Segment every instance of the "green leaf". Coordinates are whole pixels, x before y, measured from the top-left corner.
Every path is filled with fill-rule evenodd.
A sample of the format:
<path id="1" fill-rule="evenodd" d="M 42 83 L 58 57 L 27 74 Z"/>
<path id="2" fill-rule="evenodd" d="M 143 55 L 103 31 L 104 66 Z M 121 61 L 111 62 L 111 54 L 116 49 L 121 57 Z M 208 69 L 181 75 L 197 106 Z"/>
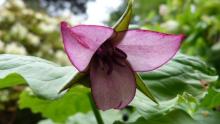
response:
<path id="1" fill-rule="evenodd" d="M 145 85 L 149 86 L 149 90 L 150 88 L 152 92 L 159 100 L 159 105 L 157 105 L 151 102 L 147 99 L 142 96 L 140 99 L 140 95 L 136 96 L 132 103 L 136 108 L 140 108 L 139 112 L 140 111 L 143 111 L 146 115 L 146 112 L 151 111 L 150 113 L 147 113 L 147 116 L 151 117 L 155 115 L 162 115 L 171 109 L 176 106 L 177 101 L 177 97 L 176 99 L 177 94 L 183 94 L 184 92 L 188 92 L 194 95 L 195 96 L 201 96 L 206 92 L 202 85 L 201 81 L 210 82 L 217 80 L 218 77 L 214 69 L 210 67 L 198 58 L 187 56 L 182 54 L 178 54 L 177 56 L 168 63 L 162 67 L 158 69 L 151 72 L 148 72 L 140 73 L 141 76 L 144 81 Z M 190 110 L 186 110 L 190 113 L 191 113 L 195 110 L 188 111 Z M 180 97 L 179 95 L 179 99 L 183 99 Z M 153 108 L 153 110 L 149 109 Z M 156 109 L 154 108 L 153 107 L 156 107 Z M 138 97 L 139 99 L 137 100 Z"/>
<path id="2" fill-rule="evenodd" d="M 148 85 L 157 98 L 159 98 L 159 104 L 155 104 L 149 99 L 144 96 L 141 92 L 137 92 L 135 97 L 131 104 L 133 106 L 137 109 L 137 110 L 146 120 L 158 118 L 167 114 L 171 111 L 180 109 L 186 112 L 193 117 L 197 111 L 199 104 L 196 98 L 200 98 L 206 91 L 201 82 L 201 81 L 209 83 L 209 82 L 216 81 L 218 77 L 215 70 L 209 66 L 199 59 L 194 57 L 187 56 L 179 53 L 176 57 L 167 64 L 160 68 L 151 72 L 140 73 L 143 79 Z M 187 91 L 189 93 L 183 93 Z M 184 94 L 182 95 L 177 95 L 178 94 Z"/>
<path id="3" fill-rule="evenodd" d="M 194 120 L 185 112 L 180 110 L 174 110 L 170 112 L 167 115 L 158 117 L 157 119 L 145 119 L 142 117 L 141 117 L 137 120 L 135 122 L 127 123 L 120 122 L 118 121 L 113 124 L 196 124 Z"/>
<path id="4" fill-rule="evenodd" d="M 130 123 L 124 123 L 120 121 L 115 122 L 114 124 L 218 124 L 219 122 L 220 114 L 219 112 L 207 111 L 203 111 L 196 113 L 194 118 L 193 118 L 185 112 L 181 110 L 173 110 L 167 114 L 163 116 L 161 116 L 155 119 L 146 119 L 142 117 L 141 117 L 135 121 Z"/>
<path id="5" fill-rule="evenodd" d="M 67 122 L 67 124 L 97 124 L 97 122 L 92 112 L 90 112 L 86 114 L 82 114 L 80 113 L 78 114 L 69 118 Z M 122 118 L 122 113 L 120 111 L 114 110 L 110 110 L 102 112 L 101 113 L 103 119 L 104 123 L 105 124 L 111 124 L 116 120 L 121 120 Z"/>
<path id="6" fill-rule="evenodd" d="M 132 11 L 133 3 L 134 0 L 129 0 L 128 3 L 128 5 L 125 11 L 121 17 L 113 27 L 115 30 L 115 31 L 120 32 L 118 31 L 123 31 L 128 29 L 131 19 L 132 15 Z"/>
<path id="7" fill-rule="evenodd" d="M 144 96 L 144 95 L 139 92 L 138 92 L 135 98 L 132 103 L 132 106 L 136 106 L 137 111 L 143 116 L 138 119 L 134 121 L 130 121 L 130 123 L 125 123 L 128 124 L 146 124 L 144 123 L 151 124 L 217 124 L 219 123 L 220 113 L 218 112 L 213 111 L 204 109 L 200 107 L 199 100 L 191 95 L 187 93 L 182 94 L 184 95 L 179 95 L 176 97 L 170 100 L 166 101 L 160 101 L 159 105 L 155 104 Z M 113 124 L 124 124 L 123 122 L 119 121 L 118 121 Z"/>
<path id="8" fill-rule="evenodd" d="M 152 92 L 156 97 L 157 98 L 161 100 L 168 100 L 174 98 L 178 94 L 182 94 L 183 92 L 187 92 L 193 95 L 194 96 L 202 96 L 205 92 L 206 91 L 201 82 L 205 82 L 209 83 L 217 80 L 218 77 L 215 70 L 209 66 L 201 60 L 195 57 L 191 57 L 183 54 L 179 54 L 174 58 L 170 61 L 170 62 L 158 69 L 150 72 L 139 73 L 144 81 L 145 85 L 149 86 Z"/>
<path id="9" fill-rule="evenodd" d="M 162 124 L 162 122 L 166 124 L 173 124 L 171 123 L 177 124 L 175 123 L 181 124 L 188 123 L 192 122 L 192 124 L 206 124 L 210 123 L 211 124 L 215 124 L 219 121 L 220 113 L 200 108 L 199 101 L 198 99 L 187 93 L 182 94 L 184 95 L 179 95 L 176 97 L 170 100 L 166 101 L 161 101 L 160 100 L 159 105 L 155 104 L 144 96 L 144 95 L 139 92 L 138 92 L 134 100 L 133 100 L 132 104 L 142 116 L 143 118 L 140 120 L 142 121 L 138 120 L 134 123 L 140 123 L 142 124 L 143 122 L 151 124 Z M 179 116 L 178 114 L 180 111 L 185 114 Z M 170 117 L 170 113 L 172 116 L 173 117 Z M 177 114 L 173 114 L 172 114 L 173 112 Z"/>
<path id="10" fill-rule="evenodd" d="M 1 56 L 0 54 L 0 76 L 1 80 L 0 84 L 4 84 L 9 86 L 12 84 L 21 84 L 18 82 L 26 82 L 37 95 L 50 99 L 54 99 L 57 98 L 62 95 L 58 93 L 64 86 L 72 80 L 77 72 L 77 71 L 74 67 L 70 66 L 62 67 L 56 64 L 36 57 L 17 55 L 2 54 Z M 24 80 L 21 80 L 21 77 L 17 76 L 12 77 L 15 79 L 8 79 L 7 76 L 12 74 L 16 74 L 22 76 Z"/>
<path id="11" fill-rule="evenodd" d="M 14 73 L 7 75 L 5 78 L 1 79 L 0 80 L 0 89 L 5 88 L 12 87 L 13 86 L 25 84 L 25 81 L 22 76 L 19 75 L 15 73 Z"/>
<path id="12" fill-rule="evenodd" d="M 19 104 L 19 108 L 22 109 L 26 108 L 30 108 L 33 113 L 41 113 L 43 117 L 52 119 L 53 121 L 58 122 L 65 122 L 69 116 L 71 116 L 79 112 L 83 112 L 84 113 L 89 111 L 90 109 L 91 111 L 90 103 L 87 94 L 89 91 L 88 89 L 81 86 L 78 86 L 73 88 L 62 97 L 58 99 L 55 100 L 51 100 L 41 99 L 33 94 L 31 91 L 25 91 L 20 95 Z"/>
<path id="13" fill-rule="evenodd" d="M 219 107 L 220 105 L 220 90 L 218 89 L 213 88 L 215 87 L 211 87 L 210 89 L 209 87 L 208 93 L 203 100 L 201 104 L 202 107 L 206 107 L 210 108 Z"/>
<path id="14" fill-rule="evenodd" d="M 91 112 L 85 113 L 78 113 L 74 115 L 69 117 L 66 121 L 67 122 L 61 124 L 97 124 L 96 118 L 95 117 L 93 113 L 93 112 L 89 111 Z M 104 122 L 104 124 L 111 124 L 115 121 L 118 120 L 122 120 L 122 118 L 123 114 L 120 111 L 116 110 L 110 110 L 106 111 L 102 111 L 101 114 L 103 118 Z M 49 119 L 45 120 L 44 120 L 39 123 L 40 124 L 59 124 L 57 123 L 56 123 L 51 120 L 47 120 Z"/>
<path id="15" fill-rule="evenodd" d="M 160 117 L 161 116 L 174 109 L 177 107 L 178 102 L 181 103 L 183 102 L 179 102 L 181 98 L 182 97 L 178 96 L 170 100 L 164 101 L 159 101 L 159 104 L 156 104 L 153 102 L 148 98 L 144 96 L 145 95 L 140 92 L 138 90 L 134 99 L 131 104 L 131 105 L 135 107 L 140 114 L 145 118 L 147 119 Z"/>
<path id="16" fill-rule="evenodd" d="M 195 124 L 219 124 L 220 112 L 216 111 L 215 113 L 215 111 L 207 110 L 200 110 L 193 115 L 193 119 L 196 120 L 197 123 Z"/>

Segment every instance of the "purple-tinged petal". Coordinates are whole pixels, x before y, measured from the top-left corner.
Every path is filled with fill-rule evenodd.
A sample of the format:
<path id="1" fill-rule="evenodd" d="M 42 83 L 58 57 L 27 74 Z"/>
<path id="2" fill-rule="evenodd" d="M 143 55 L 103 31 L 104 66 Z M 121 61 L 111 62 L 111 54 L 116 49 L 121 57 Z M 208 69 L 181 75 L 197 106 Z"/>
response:
<path id="1" fill-rule="evenodd" d="M 183 35 L 179 35 L 167 34 L 156 32 L 144 30 L 128 30 L 130 31 L 123 32 L 119 32 L 117 36 L 118 39 L 122 38 L 117 47 L 126 53 L 128 58 L 127 58 L 132 67 L 133 71 L 149 71 L 158 68 L 169 61 L 177 52 L 179 50 L 181 43 L 184 38 L 184 36 Z"/>
<path id="2" fill-rule="evenodd" d="M 73 27 L 69 27 L 69 25 L 65 22 L 61 22 L 61 29 L 64 46 L 66 52 L 70 60 L 75 67 L 80 71 L 85 71 L 85 70 L 90 62 L 91 59 L 94 54 L 101 44 L 107 40 L 109 38 L 110 38 L 114 31 L 113 30 L 113 29 L 107 27 L 90 25 L 81 25 Z"/>
<path id="3" fill-rule="evenodd" d="M 128 63 L 126 65 L 122 66 L 117 64 L 113 62 L 111 65 L 112 68 L 111 73 L 107 73 L 109 68 L 102 67 L 106 65 L 104 64 L 99 65 L 97 61 L 96 62 L 92 61 L 90 73 L 91 85 L 93 98 L 94 98 L 96 105 L 99 109 L 103 110 L 112 109 L 110 108 L 120 109 L 126 107 L 131 101 L 134 98 L 136 89 L 135 82 L 135 77 L 133 72 L 131 68 Z"/>

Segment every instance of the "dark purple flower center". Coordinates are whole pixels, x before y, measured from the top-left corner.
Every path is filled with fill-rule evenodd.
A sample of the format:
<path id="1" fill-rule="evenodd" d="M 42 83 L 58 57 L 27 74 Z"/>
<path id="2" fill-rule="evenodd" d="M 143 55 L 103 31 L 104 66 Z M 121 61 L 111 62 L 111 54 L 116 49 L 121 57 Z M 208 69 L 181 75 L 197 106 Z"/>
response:
<path id="1" fill-rule="evenodd" d="M 126 62 L 127 55 L 121 50 L 118 48 L 112 45 L 112 44 L 108 39 L 106 42 L 102 44 L 98 50 L 96 52 L 94 56 L 94 58 L 96 62 L 97 64 L 98 62 L 98 66 L 102 66 L 101 67 L 107 74 L 111 74 L 111 73 L 113 70 L 113 65 L 114 63 L 119 65 L 122 66 L 126 66 L 127 63 Z"/>

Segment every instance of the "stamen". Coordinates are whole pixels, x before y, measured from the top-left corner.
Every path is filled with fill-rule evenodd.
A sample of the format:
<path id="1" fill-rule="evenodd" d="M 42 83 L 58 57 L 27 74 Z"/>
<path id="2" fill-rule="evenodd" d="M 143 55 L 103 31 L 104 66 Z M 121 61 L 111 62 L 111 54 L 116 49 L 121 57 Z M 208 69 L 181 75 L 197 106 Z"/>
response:
<path id="1" fill-rule="evenodd" d="M 113 66 L 112 59 L 110 56 L 107 56 L 103 58 L 104 63 L 105 63 L 107 68 L 106 71 L 106 72 L 109 76 L 113 70 Z"/>
<path id="2" fill-rule="evenodd" d="M 108 62 L 108 69 L 107 74 L 110 75 L 112 73 L 113 69 L 113 64 L 110 60 L 110 62 Z"/>
<path id="3" fill-rule="evenodd" d="M 105 71 L 105 67 L 103 61 L 100 59 L 98 59 L 99 65 L 103 71 L 104 69 Z"/>
<path id="4" fill-rule="evenodd" d="M 114 51 L 114 56 L 119 57 L 123 59 L 126 59 L 127 57 L 127 55 L 121 50 L 117 48 L 115 48 Z"/>
<path id="5" fill-rule="evenodd" d="M 126 63 L 126 59 L 122 59 L 122 58 L 115 57 L 113 60 L 115 63 L 121 66 L 126 66 L 127 64 Z"/>
<path id="6" fill-rule="evenodd" d="M 98 50 L 97 50 L 96 54 L 99 60 L 99 64 L 104 71 L 109 75 L 112 73 L 113 69 L 113 64 L 117 64 L 121 66 L 126 66 L 126 61 L 127 55 L 121 50 L 115 47 L 109 42 L 105 42 L 105 44 L 104 42 Z"/>

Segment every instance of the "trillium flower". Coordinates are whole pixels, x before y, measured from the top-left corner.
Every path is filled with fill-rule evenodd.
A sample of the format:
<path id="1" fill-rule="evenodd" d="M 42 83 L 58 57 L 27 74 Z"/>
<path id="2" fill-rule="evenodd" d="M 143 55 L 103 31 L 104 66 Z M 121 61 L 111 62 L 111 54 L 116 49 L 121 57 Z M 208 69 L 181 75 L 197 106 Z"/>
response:
<path id="1" fill-rule="evenodd" d="M 183 39 L 183 35 L 179 35 L 167 34 L 146 30 L 130 30 L 119 32 L 113 31 L 115 30 L 109 27 L 90 25 L 80 25 L 72 27 L 65 22 L 61 22 L 61 32 L 65 50 L 70 60 L 75 67 L 80 72 L 87 72 L 90 76 L 92 95 L 97 107 L 102 110 L 106 110 L 112 108 L 119 109 L 123 108 L 129 104 L 134 97 L 136 89 L 135 72 L 139 72 L 155 70 L 166 63 L 176 54 L 180 47 L 181 43 Z"/>

